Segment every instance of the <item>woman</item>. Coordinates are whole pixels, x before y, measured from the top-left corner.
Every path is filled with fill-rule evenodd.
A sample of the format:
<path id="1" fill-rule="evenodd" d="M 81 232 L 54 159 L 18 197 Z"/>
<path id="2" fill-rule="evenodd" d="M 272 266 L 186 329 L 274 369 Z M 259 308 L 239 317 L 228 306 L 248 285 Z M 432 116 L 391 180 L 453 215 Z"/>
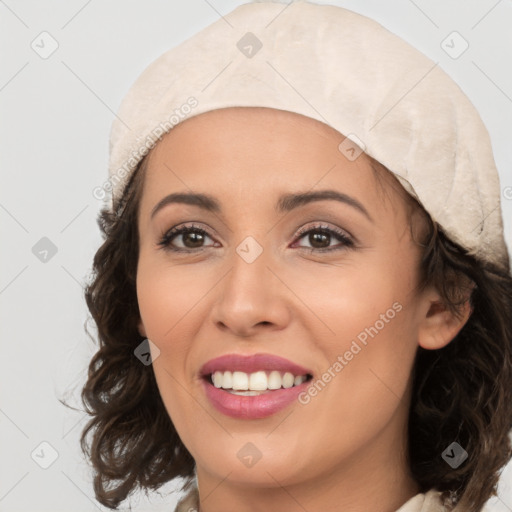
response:
<path id="1" fill-rule="evenodd" d="M 112 189 L 112 204 L 105 207 L 99 220 L 106 239 L 94 260 L 95 275 L 86 292 L 87 304 L 97 325 L 100 347 L 93 359 L 82 399 L 93 417 L 83 432 L 82 446 L 96 469 L 95 490 L 99 502 L 114 509 L 138 486 L 149 490 L 182 476 L 188 493 L 176 511 L 267 510 L 369 510 L 385 512 L 480 511 L 494 490 L 500 470 L 512 455 L 507 435 L 512 423 L 512 281 L 499 204 L 499 183 L 486 130 L 472 105 L 452 80 L 431 61 L 373 21 L 341 8 L 299 1 L 287 7 L 271 2 L 245 4 L 154 62 L 137 80 L 123 103 L 112 131 L 110 177 L 104 188 Z"/>

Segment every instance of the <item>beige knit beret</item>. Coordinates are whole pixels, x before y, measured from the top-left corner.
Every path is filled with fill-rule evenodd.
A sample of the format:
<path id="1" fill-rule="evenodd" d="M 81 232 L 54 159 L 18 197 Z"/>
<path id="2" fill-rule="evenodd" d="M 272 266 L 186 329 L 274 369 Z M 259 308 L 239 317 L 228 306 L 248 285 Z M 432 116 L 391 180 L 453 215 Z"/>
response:
<path id="1" fill-rule="evenodd" d="M 129 176 L 162 135 L 183 120 L 214 109 L 237 106 L 261 106 L 294 112 L 328 124 L 347 138 L 338 148 L 349 158 L 356 158 L 360 148 L 391 170 L 406 190 L 416 198 L 452 239 L 479 259 L 491 262 L 509 272 L 510 262 L 504 238 L 500 199 L 500 184 L 488 133 L 477 111 L 459 87 L 438 65 L 375 21 L 343 8 L 299 0 L 287 5 L 274 2 L 255 2 L 242 5 L 179 45 L 165 53 L 148 66 L 132 86 L 122 103 L 111 130 L 109 174 L 112 191 L 111 209 L 115 210 Z"/>

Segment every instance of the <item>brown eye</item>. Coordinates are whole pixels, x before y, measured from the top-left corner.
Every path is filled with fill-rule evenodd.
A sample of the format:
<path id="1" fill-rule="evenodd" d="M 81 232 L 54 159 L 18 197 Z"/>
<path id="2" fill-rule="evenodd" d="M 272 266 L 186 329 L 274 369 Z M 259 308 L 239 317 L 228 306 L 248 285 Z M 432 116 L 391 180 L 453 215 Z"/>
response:
<path id="1" fill-rule="evenodd" d="M 158 245 L 162 246 L 165 250 L 184 251 L 204 248 L 204 243 L 206 238 L 211 238 L 206 231 L 198 227 L 189 226 L 187 227 L 174 228 L 167 232 L 162 238 Z"/>
<path id="2" fill-rule="evenodd" d="M 200 247 L 203 242 L 204 244 L 204 235 L 195 231 L 189 231 L 181 234 L 183 243 L 186 247 L 195 248 Z"/>
<path id="3" fill-rule="evenodd" d="M 301 231 L 297 237 L 297 240 L 306 239 L 311 246 L 298 245 L 299 248 L 314 252 L 329 252 L 355 246 L 353 240 L 343 232 L 321 225 Z M 183 226 L 181 227 L 173 228 L 163 235 L 161 241 L 157 244 L 168 251 L 181 252 L 192 252 L 204 249 L 208 247 L 205 243 L 206 239 L 213 240 L 205 230 L 197 226 Z M 333 239 L 339 242 L 337 245 L 331 245 Z"/>
<path id="4" fill-rule="evenodd" d="M 330 234 L 318 231 L 310 231 L 308 238 L 309 243 L 315 248 L 327 248 L 330 244 L 331 236 Z"/>
<path id="5" fill-rule="evenodd" d="M 335 230 L 324 225 L 320 225 L 300 232 L 297 239 L 306 239 L 311 246 L 298 246 L 304 249 L 314 252 L 328 252 L 354 246 L 354 243 L 350 237 L 341 231 Z M 332 246 L 330 245 L 333 239 L 338 240 L 339 244 Z"/>

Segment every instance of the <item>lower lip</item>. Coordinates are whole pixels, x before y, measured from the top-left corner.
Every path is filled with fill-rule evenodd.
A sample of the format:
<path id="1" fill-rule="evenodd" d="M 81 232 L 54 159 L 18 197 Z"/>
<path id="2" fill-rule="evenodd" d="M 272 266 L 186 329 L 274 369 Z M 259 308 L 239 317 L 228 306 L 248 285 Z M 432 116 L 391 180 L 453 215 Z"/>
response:
<path id="1" fill-rule="evenodd" d="M 206 379 L 203 379 L 203 384 L 206 395 L 214 407 L 223 414 L 240 419 L 258 419 L 270 416 L 284 409 L 297 399 L 299 394 L 305 390 L 310 383 L 311 379 L 291 388 L 284 388 L 277 390 L 269 391 L 260 395 L 252 396 L 246 396 L 233 394 L 221 388 L 217 388 Z"/>

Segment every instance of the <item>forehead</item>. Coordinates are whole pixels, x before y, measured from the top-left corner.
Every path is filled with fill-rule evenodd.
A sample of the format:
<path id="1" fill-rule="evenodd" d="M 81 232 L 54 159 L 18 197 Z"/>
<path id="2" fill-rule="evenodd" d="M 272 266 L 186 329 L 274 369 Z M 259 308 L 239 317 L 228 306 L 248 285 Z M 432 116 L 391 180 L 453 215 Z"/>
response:
<path id="1" fill-rule="evenodd" d="M 348 159 L 339 147 L 346 137 L 324 123 L 301 115 L 281 110 L 256 107 L 235 107 L 207 112 L 188 119 L 178 125 L 165 135 L 148 156 L 144 189 L 144 196 L 154 202 L 170 191 L 183 191 L 190 190 L 213 193 L 217 196 L 242 199 L 253 197 L 265 198 L 285 192 L 321 189 L 332 189 L 352 195 L 376 212 L 386 207 L 381 187 L 389 188 L 385 196 L 392 197 L 394 205 L 402 200 L 389 184 L 392 179 L 388 172 L 373 168 L 368 157 L 363 153 L 355 159 Z M 382 179 L 376 180 L 376 173 L 380 173 Z"/>

